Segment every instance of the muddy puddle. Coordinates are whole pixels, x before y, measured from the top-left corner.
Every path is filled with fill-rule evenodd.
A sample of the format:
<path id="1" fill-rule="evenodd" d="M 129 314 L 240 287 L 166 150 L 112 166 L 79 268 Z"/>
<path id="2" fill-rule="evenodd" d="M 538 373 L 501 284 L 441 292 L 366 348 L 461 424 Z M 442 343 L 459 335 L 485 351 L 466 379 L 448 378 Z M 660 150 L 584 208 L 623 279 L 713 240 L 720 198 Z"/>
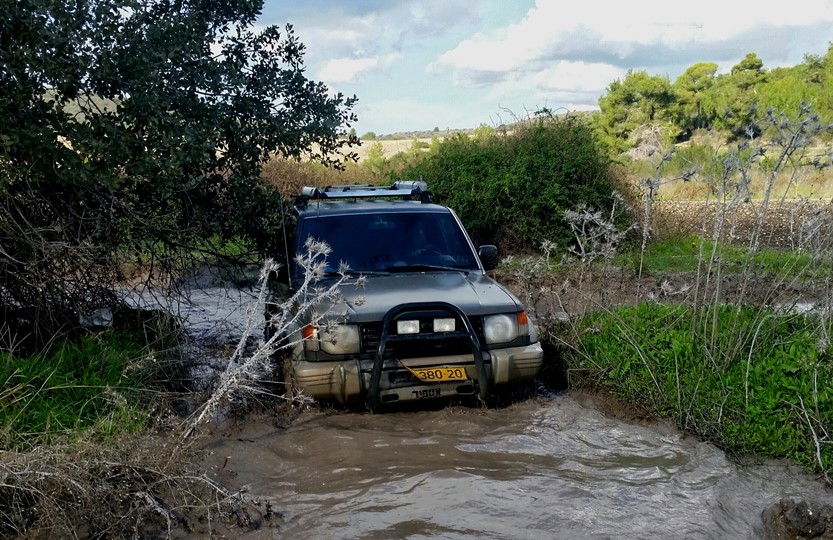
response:
<path id="1" fill-rule="evenodd" d="M 761 511 L 783 497 L 811 497 L 830 500 L 831 496 L 818 481 L 779 461 L 738 466 L 712 445 L 684 435 L 667 424 L 626 421 L 602 412 L 594 397 L 567 394 L 534 398 L 503 409 L 490 410 L 458 406 L 439 410 L 380 414 L 321 411 L 305 412 L 287 428 L 277 428 L 267 419 L 250 419 L 234 426 L 226 425 L 206 443 L 205 469 L 213 477 L 236 490 L 246 485 L 248 496 L 269 502 L 278 515 L 260 529 L 240 535 L 244 538 L 379 538 L 532 538 L 634 538 L 743 539 L 763 536 Z"/>
<path id="2" fill-rule="evenodd" d="M 226 537 L 250 539 L 291 538 L 339 539 L 438 538 L 456 539 L 621 538 L 750 539 L 763 537 L 761 511 L 782 498 L 805 498 L 832 502 L 833 495 L 820 481 L 780 461 L 738 464 L 712 445 L 686 435 L 666 423 L 640 421 L 612 413 L 600 397 L 569 393 L 541 395 L 499 410 L 467 406 L 377 414 L 319 409 L 304 411 L 285 428 L 272 418 L 255 416 L 214 426 L 214 432 L 199 443 L 200 464 L 207 474 L 232 490 L 244 489 L 247 498 L 269 503 L 275 515 L 253 531 L 225 531 Z M 221 288 L 196 294 L 189 324 L 197 335 L 226 335 L 232 343 L 254 294 L 231 293 Z M 218 316 L 224 326 L 216 333 L 207 324 Z"/>

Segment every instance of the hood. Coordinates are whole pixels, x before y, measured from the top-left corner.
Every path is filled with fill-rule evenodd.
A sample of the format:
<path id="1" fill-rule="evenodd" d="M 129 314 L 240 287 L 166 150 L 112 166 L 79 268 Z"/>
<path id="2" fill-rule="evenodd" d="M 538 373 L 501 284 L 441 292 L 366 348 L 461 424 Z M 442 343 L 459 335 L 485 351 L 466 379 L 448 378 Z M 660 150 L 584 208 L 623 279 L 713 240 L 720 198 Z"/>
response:
<path id="1" fill-rule="evenodd" d="M 487 276 L 476 272 L 467 274 L 460 272 L 411 272 L 386 275 L 367 275 L 363 286 L 357 286 L 352 279 L 341 288 L 343 301 L 331 306 L 318 305 L 316 311 L 322 313 L 331 308 L 331 313 L 340 317 L 344 316 L 357 323 L 381 320 L 388 311 L 399 304 L 442 301 L 454 304 L 469 316 L 518 311 L 522 305 L 516 297 L 502 286 Z"/>

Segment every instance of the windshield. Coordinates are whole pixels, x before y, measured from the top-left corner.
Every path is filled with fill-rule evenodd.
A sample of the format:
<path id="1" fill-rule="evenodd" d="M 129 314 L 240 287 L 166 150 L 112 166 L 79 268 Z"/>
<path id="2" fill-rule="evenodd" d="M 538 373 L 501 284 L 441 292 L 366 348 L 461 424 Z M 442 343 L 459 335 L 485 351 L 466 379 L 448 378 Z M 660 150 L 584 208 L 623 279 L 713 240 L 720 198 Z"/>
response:
<path id="1" fill-rule="evenodd" d="M 303 220 L 299 233 L 300 246 L 309 237 L 326 242 L 332 251 L 328 258 L 327 271 L 337 271 L 341 262 L 347 264 L 351 272 L 361 273 L 388 272 L 415 270 L 479 270 L 477 260 L 466 235 L 452 214 L 433 212 L 400 212 L 390 213 L 313 216 Z M 300 278 L 301 269 L 295 268 L 296 277 Z"/>

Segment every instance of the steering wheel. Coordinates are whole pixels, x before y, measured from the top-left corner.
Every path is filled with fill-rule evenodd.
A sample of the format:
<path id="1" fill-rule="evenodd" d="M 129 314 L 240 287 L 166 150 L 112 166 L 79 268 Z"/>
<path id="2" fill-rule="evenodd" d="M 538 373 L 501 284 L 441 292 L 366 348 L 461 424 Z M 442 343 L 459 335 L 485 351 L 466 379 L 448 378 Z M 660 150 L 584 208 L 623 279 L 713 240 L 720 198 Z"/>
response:
<path id="1" fill-rule="evenodd" d="M 453 266 L 456 262 L 453 257 L 440 251 L 436 246 L 429 245 L 416 251 L 414 255 L 421 258 L 424 261 L 430 261 L 430 264 L 434 264 L 442 266 Z"/>
<path id="2" fill-rule="evenodd" d="M 359 269 L 370 270 L 377 269 L 383 266 L 389 266 L 383 263 L 390 263 L 390 254 L 386 253 L 380 253 L 364 259 L 360 264 L 361 268 Z"/>

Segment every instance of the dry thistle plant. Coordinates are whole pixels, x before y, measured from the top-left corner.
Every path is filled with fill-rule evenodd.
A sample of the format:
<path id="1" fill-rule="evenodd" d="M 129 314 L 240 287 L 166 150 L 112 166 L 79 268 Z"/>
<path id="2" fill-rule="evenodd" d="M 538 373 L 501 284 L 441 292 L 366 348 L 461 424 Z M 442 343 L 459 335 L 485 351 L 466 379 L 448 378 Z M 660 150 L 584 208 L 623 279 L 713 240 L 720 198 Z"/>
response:
<path id="1" fill-rule="evenodd" d="M 580 205 L 578 210 L 565 210 L 565 220 L 573 232 L 575 245 L 568 250 L 573 255 L 584 265 L 589 265 L 599 259 L 610 260 L 617 252 L 618 247 L 632 227 L 619 230 L 615 223 L 617 215 L 618 205 L 625 203 L 621 193 L 613 192 L 613 203 L 609 214 L 605 215 L 599 210 L 591 208 L 584 204 Z"/>
<path id="2" fill-rule="evenodd" d="M 577 209 L 565 211 L 565 219 L 574 234 L 574 244 L 563 254 L 556 266 L 569 273 L 576 268 L 571 262 L 577 261 L 579 274 L 576 280 L 554 275 L 551 261 L 558 245 L 546 239 L 541 245 L 543 255 L 517 258 L 511 256 L 504 259 L 501 266 L 511 268 L 511 277 L 528 311 L 536 318 L 540 334 L 547 340 L 561 341 L 562 332 L 556 331 L 557 326 L 565 323 L 572 326 L 576 319 L 593 307 L 602 307 L 598 298 L 584 289 L 585 279 L 598 260 L 608 261 L 615 256 L 620 245 L 632 227 L 621 229 L 617 227 L 616 220 L 625 203 L 624 199 L 618 192 L 614 192 L 614 201 L 609 212 L 603 212 L 581 204 Z"/>
<path id="3" fill-rule="evenodd" d="M 198 426 L 211 420 L 213 416 L 229 399 L 236 392 L 263 393 L 261 389 L 255 388 L 255 383 L 275 372 L 274 359 L 288 352 L 301 338 L 293 338 L 289 329 L 296 327 L 302 322 L 322 327 L 336 322 L 328 317 L 328 309 L 341 301 L 341 288 L 348 278 L 349 267 L 340 263 L 337 279 L 324 281 L 327 267 L 327 258 L 331 252 L 328 244 L 309 238 L 305 244 L 306 252 L 298 255 L 295 262 L 302 269 L 304 278 L 301 284 L 293 294 L 266 312 L 270 314 L 266 324 L 271 326 L 268 339 L 257 347 L 253 353 L 245 357 L 246 345 L 256 324 L 255 316 L 267 302 L 269 289 L 267 282 L 270 274 L 278 271 L 278 266 L 272 259 L 264 262 L 259 281 L 259 293 L 255 304 L 249 307 L 247 323 L 238 343 L 211 394 L 193 414 L 186 423 L 184 438 L 190 437 Z M 281 398 L 303 404 L 311 404 L 311 397 L 287 391 Z M 361 286 L 363 278 L 356 279 L 356 286 Z"/>

